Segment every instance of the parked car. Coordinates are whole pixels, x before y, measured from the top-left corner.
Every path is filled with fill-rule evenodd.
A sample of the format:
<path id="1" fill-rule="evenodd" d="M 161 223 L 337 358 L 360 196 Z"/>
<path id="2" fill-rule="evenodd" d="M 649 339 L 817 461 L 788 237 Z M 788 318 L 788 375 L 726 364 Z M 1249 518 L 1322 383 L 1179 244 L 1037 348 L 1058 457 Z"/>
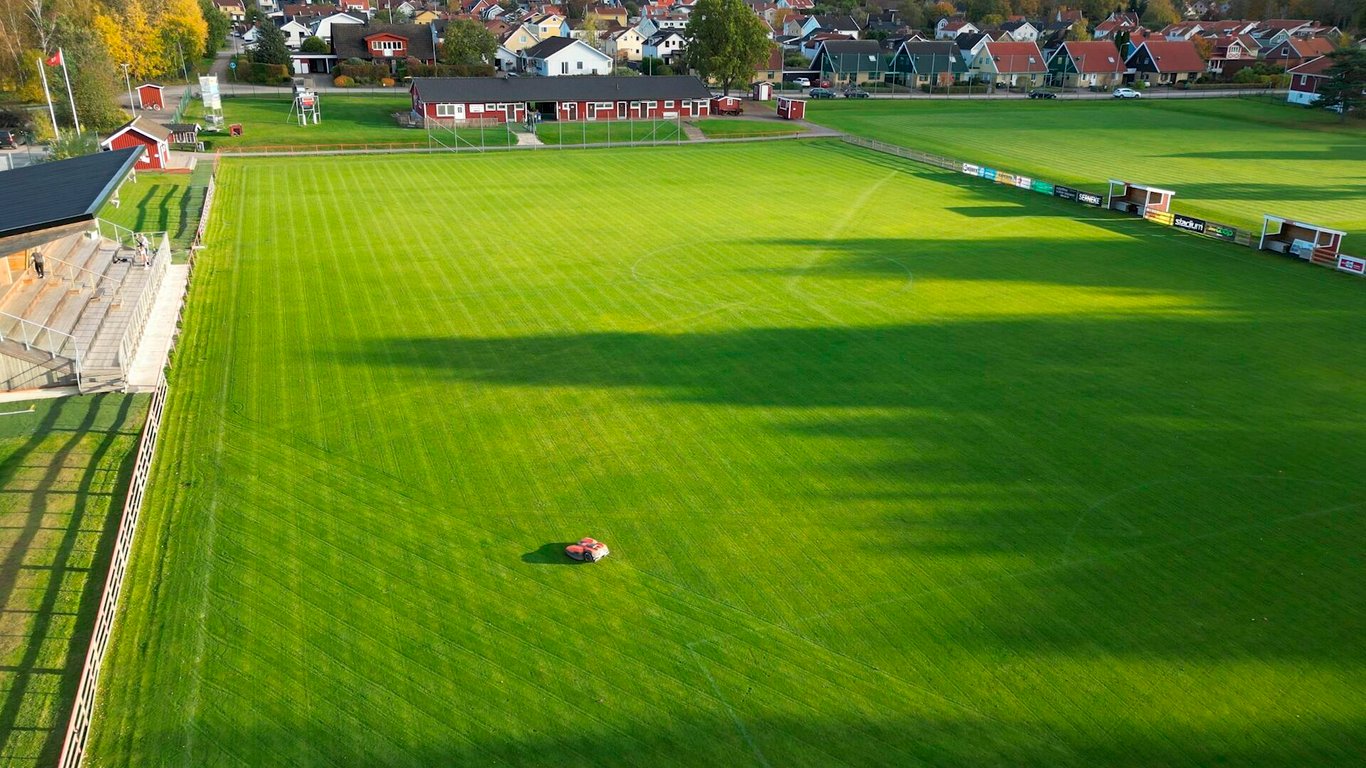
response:
<path id="1" fill-rule="evenodd" d="M 1142 94 L 1138 91 L 1131 88 L 1124 87 L 1115 89 L 1113 93 L 1113 98 L 1132 99 L 1141 98 Z"/>
<path id="2" fill-rule="evenodd" d="M 1033 99 L 1057 99 L 1057 94 L 1053 92 L 1041 90 L 1034 90 L 1029 92 L 1028 98 Z"/>
<path id="3" fill-rule="evenodd" d="M 816 87 L 811 89 L 809 92 L 809 98 L 814 99 L 832 99 L 836 98 L 836 94 L 834 91 L 827 88 Z"/>
<path id="4" fill-rule="evenodd" d="M 854 87 L 846 88 L 843 93 L 846 98 L 870 98 L 870 93 L 862 88 Z"/>
<path id="5" fill-rule="evenodd" d="M 25 143 L 25 136 L 20 131 L 6 130 L 0 130 L 0 148 L 7 149 L 15 148 L 24 143 Z"/>
<path id="6" fill-rule="evenodd" d="M 809 78 L 803 77 L 798 77 L 791 80 L 792 84 L 802 88 L 806 88 L 811 86 L 811 82 Z"/>

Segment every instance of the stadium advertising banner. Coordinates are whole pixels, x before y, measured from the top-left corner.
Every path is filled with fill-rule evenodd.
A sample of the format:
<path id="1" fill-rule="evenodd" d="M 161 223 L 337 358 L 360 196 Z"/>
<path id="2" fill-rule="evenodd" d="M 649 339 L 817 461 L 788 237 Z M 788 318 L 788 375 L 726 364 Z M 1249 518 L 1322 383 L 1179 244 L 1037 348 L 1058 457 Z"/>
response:
<path id="1" fill-rule="evenodd" d="M 997 171 L 991 168 L 981 167 L 979 170 L 979 176 L 986 179 L 995 180 L 997 176 Z"/>
<path id="2" fill-rule="evenodd" d="M 1029 177 L 1023 176 L 1015 176 L 1015 186 L 1019 188 L 1027 190 L 1031 188 L 1032 181 Z"/>
<path id="3" fill-rule="evenodd" d="M 1032 183 L 1032 190 L 1047 195 L 1054 195 L 1055 187 L 1050 183 L 1036 179 Z"/>
<path id="4" fill-rule="evenodd" d="M 1204 234 L 1211 237 L 1232 242 L 1236 239 L 1236 229 L 1232 227 L 1212 222 L 1206 222 L 1206 228 Z"/>
<path id="5" fill-rule="evenodd" d="M 995 178 L 998 183 L 1010 186 L 1014 186 L 1016 182 L 1015 181 L 1015 175 L 1008 172 L 1000 172 L 998 171 Z"/>
<path id="6" fill-rule="evenodd" d="M 966 163 L 962 163 L 962 172 L 967 175 L 976 176 L 980 176 L 980 167 L 974 164 Z"/>
<path id="7" fill-rule="evenodd" d="M 1076 201 L 1079 191 L 1073 188 L 1061 185 L 1054 185 L 1053 190 L 1054 196 L 1062 199 Z"/>
<path id="8" fill-rule="evenodd" d="M 1082 204 L 1098 207 L 1103 206 L 1104 202 L 1101 196 L 1078 190 L 1076 193 L 1076 199 Z"/>
<path id="9" fill-rule="evenodd" d="M 1337 268 L 1343 271 L 1362 276 L 1366 276 L 1366 260 L 1340 255 L 1337 264 Z"/>
<path id="10" fill-rule="evenodd" d="M 1172 226 L 1179 229 L 1198 234 L 1205 234 L 1207 230 L 1207 223 L 1203 220 L 1174 213 L 1172 221 Z"/>
<path id="11" fill-rule="evenodd" d="M 1144 212 L 1144 218 L 1163 225 L 1173 225 L 1174 215 L 1170 212 L 1155 210 L 1147 207 Z"/>

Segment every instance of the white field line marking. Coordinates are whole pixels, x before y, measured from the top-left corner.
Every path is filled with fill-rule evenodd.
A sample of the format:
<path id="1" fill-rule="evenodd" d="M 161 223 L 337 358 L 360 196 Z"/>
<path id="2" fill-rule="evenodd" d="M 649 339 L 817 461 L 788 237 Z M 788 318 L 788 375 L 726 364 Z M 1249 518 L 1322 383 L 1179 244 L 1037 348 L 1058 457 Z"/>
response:
<path id="1" fill-rule="evenodd" d="M 1261 527 L 1271 527 L 1292 521 L 1329 515 L 1356 507 L 1366 506 L 1366 501 L 1358 501 L 1321 510 L 1285 516 L 1268 521 L 1257 521 L 1240 525 L 1233 525 L 1217 530 L 1125 549 L 1093 556 L 985 578 L 966 581 L 891 598 L 838 608 L 797 618 L 796 623 L 803 623 L 846 614 L 863 612 L 870 609 L 898 603 L 911 601 L 937 594 L 946 594 L 965 588 L 1014 580 L 1042 574 L 1066 570 L 1075 566 L 1090 565 L 1123 556 L 1180 545 Z"/>
<path id="2" fill-rule="evenodd" d="M 712 643 L 712 638 L 689 642 L 686 647 L 694 662 L 708 680 L 718 700 L 722 704 L 743 740 L 750 748 L 757 762 L 765 768 L 772 768 L 758 745 L 754 740 L 745 725 L 721 690 L 718 683 L 705 664 L 701 656 L 695 652 L 694 646 L 705 643 Z"/>

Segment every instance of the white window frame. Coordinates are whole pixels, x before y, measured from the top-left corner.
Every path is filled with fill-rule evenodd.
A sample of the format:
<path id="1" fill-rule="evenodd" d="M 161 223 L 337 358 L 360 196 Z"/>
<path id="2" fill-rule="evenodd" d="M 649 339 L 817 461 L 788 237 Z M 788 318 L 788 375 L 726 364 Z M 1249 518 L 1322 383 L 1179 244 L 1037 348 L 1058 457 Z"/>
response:
<path id="1" fill-rule="evenodd" d="M 439 118 L 450 118 L 455 116 L 455 104 L 451 103 L 438 103 L 436 106 L 436 116 Z"/>

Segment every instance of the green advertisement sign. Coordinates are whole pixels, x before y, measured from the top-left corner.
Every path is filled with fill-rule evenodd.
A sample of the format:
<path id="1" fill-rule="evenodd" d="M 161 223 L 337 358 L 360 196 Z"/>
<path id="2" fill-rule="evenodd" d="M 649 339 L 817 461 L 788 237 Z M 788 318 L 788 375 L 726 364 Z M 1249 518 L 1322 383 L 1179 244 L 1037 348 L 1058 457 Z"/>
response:
<path id="1" fill-rule="evenodd" d="M 1054 184 L 1036 179 L 1034 179 L 1031 186 L 1032 190 L 1043 194 L 1052 195 L 1054 192 Z"/>

